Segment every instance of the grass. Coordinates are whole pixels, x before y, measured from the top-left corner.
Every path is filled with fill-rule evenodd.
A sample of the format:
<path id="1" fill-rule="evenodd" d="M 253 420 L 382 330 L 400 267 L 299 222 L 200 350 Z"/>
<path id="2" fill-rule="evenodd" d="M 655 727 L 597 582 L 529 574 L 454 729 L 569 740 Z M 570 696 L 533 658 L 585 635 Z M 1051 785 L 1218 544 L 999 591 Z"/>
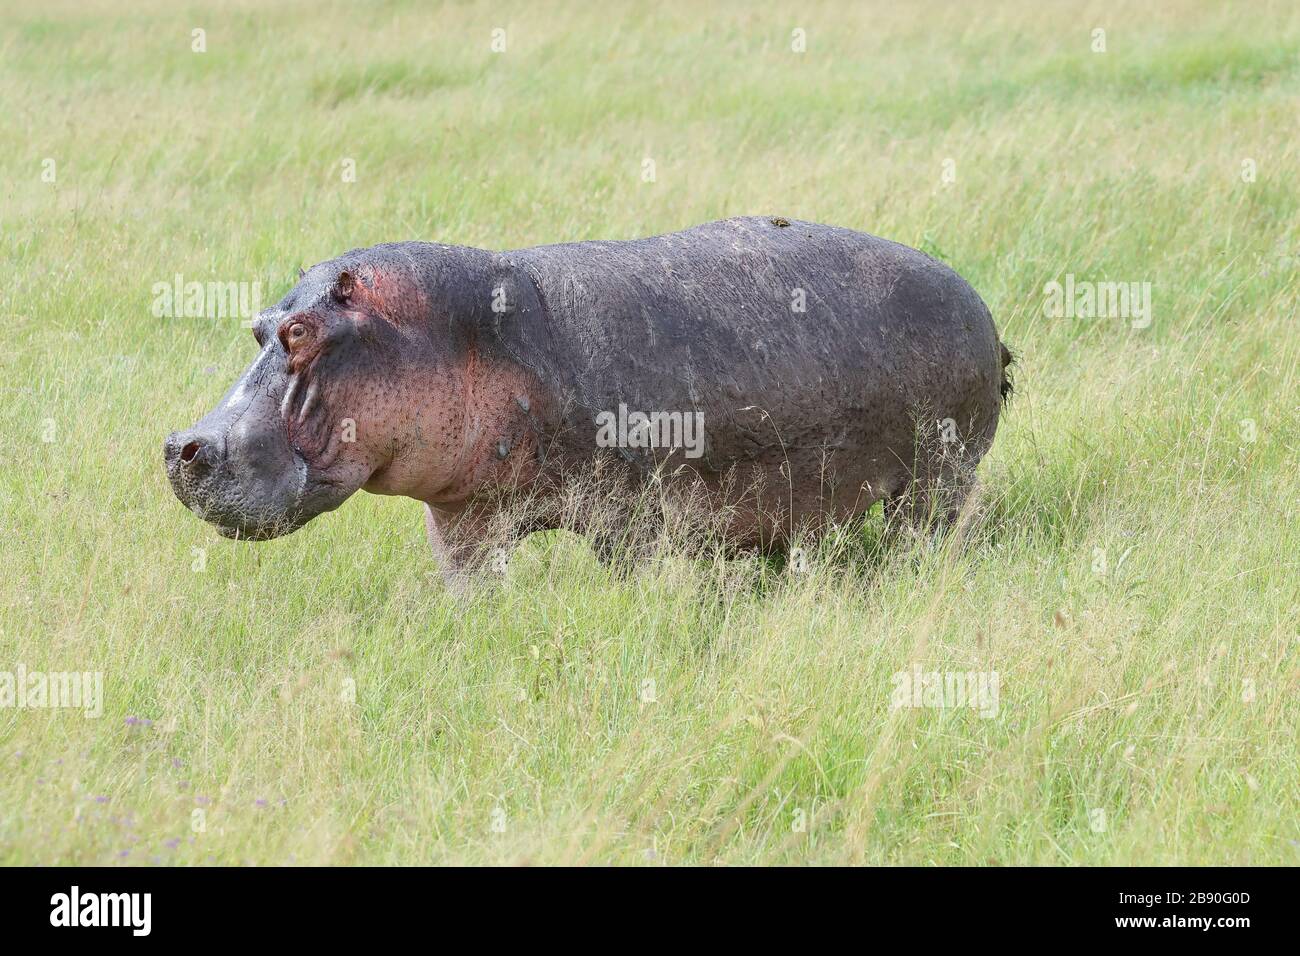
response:
<path id="1" fill-rule="evenodd" d="M 3 251 L 0 435 L 0 669 L 102 671 L 105 714 L 0 708 L 0 861 L 11 864 L 690 863 L 1300 864 L 1300 573 L 1300 397 L 1298 363 L 1300 13 L 1290 4 L 819 4 L 611 7 L 593 18 L 576 5 L 283 4 L 54 3 L 5 5 L 0 42 L 0 247 Z M 1017 393 L 982 472 L 983 508 L 966 536 L 932 547 L 880 549 L 877 512 L 845 556 L 816 551 L 801 575 L 764 563 L 665 558 L 627 579 L 609 574 L 580 539 L 559 533 L 529 538 L 497 589 L 459 608 L 434 577 L 417 503 L 360 496 L 290 538 L 251 547 L 222 540 L 173 500 L 161 468 L 161 438 L 209 409 L 255 350 L 238 319 L 155 318 L 150 287 L 173 280 L 261 282 L 268 302 L 290 286 L 298 268 L 360 245 L 411 237 L 492 247 L 653 234 L 733 214 L 774 214 L 853 226 L 941 255 L 980 291 L 1019 358 Z M 1045 317 L 1043 285 L 1063 277 L 1152 283 L 1153 323 Z M 999 672 L 998 716 L 957 708 L 891 708 L 892 676 L 916 663 L 926 670 Z M 794 28 L 807 30 L 807 53 L 791 52 Z M 193 28 L 206 29 L 206 53 L 191 52 Z M 1093 28 L 1106 29 L 1106 53 L 1091 51 Z M 506 52 L 489 49 L 495 27 L 506 29 Z"/>

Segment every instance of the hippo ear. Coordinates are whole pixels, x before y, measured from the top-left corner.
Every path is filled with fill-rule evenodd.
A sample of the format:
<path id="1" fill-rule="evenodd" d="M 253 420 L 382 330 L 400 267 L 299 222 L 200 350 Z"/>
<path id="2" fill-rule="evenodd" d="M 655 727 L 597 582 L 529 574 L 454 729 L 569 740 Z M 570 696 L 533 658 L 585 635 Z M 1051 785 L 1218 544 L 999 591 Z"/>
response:
<path id="1" fill-rule="evenodd" d="M 306 277 L 306 270 L 300 266 L 298 273 L 298 279 L 300 280 Z"/>
<path id="2" fill-rule="evenodd" d="M 351 272 L 344 270 L 336 278 L 330 290 L 333 298 L 339 302 L 346 302 L 350 300 L 355 289 L 355 279 Z"/>

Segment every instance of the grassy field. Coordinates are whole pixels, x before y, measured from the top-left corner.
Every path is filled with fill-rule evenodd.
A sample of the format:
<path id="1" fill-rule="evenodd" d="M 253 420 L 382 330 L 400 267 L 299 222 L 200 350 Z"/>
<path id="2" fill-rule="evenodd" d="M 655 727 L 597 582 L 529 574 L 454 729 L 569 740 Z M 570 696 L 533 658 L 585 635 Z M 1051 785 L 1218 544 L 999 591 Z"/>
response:
<path id="1" fill-rule="evenodd" d="M 1288 3 L 707 4 L 667 2 L 584 15 L 577 4 L 341 4 L 5 3 L 0 31 L 0 245 L 8 271 L 0 297 L 7 346 L 0 352 L 0 670 L 102 672 L 104 713 L 0 707 L 0 861 L 11 864 L 692 863 L 1105 864 L 1300 863 L 1300 438 L 1300 180 L 1300 11 Z M 497 588 L 460 608 L 434 576 L 418 503 L 363 495 L 291 537 L 256 546 L 223 540 L 174 500 L 162 471 L 161 438 L 209 409 L 255 351 L 238 317 L 156 317 L 154 285 L 183 280 L 257 283 L 269 304 L 310 264 L 356 246 L 411 237 L 492 247 L 653 234 L 737 214 L 783 215 L 850 226 L 917 246 L 948 262 L 978 289 L 1019 358 L 1014 396 L 983 474 L 982 508 L 967 535 L 936 546 L 880 548 L 877 510 L 846 557 L 813 552 L 803 574 L 760 562 L 662 560 L 625 579 L 609 574 L 580 539 L 560 533 L 530 537 Z M 1046 284 L 1073 280 L 1151 283 L 1150 322 L 1046 315 Z M 892 707 L 896 673 L 923 671 L 998 673 L 997 716 L 966 707 Z"/>

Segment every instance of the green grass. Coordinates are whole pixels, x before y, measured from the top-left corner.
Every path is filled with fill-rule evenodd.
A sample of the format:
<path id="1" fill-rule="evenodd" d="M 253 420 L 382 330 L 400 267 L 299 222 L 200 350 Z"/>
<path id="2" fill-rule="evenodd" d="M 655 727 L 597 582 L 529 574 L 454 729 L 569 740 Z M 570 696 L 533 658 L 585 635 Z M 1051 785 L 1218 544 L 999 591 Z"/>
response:
<path id="1" fill-rule="evenodd" d="M 478 862 L 1051 864 L 1300 863 L 1300 578 L 1299 181 L 1300 14 L 1290 4 L 820 4 L 618 7 L 383 4 L 173 4 L 5 3 L 0 31 L 0 247 L 3 251 L 0 435 L 0 669 L 103 671 L 105 715 L 0 708 L 0 861 L 17 864 Z M 289 538 L 255 546 L 224 541 L 175 502 L 161 469 L 161 438 L 209 409 L 255 350 L 237 319 L 156 319 L 149 310 L 156 281 L 261 281 L 268 301 L 289 288 L 298 267 L 373 242 L 418 238 L 494 247 L 651 234 L 735 214 L 777 214 L 861 228 L 940 254 L 981 292 L 1020 359 L 1016 395 L 983 467 L 983 507 L 967 537 L 930 549 L 880 550 L 876 513 L 853 560 L 817 553 L 802 576 L 763 563 L 665 560 L 626 580 L 610 576 L 581 540 L 561 533 L 530 538 L 498 588 L 459 608 L 434 577 L 417 503 L 362 496 Z M 1044 317 L 1043 285 L 1063 276 L 1153 283 L 1153 324 Z M 911 667 L 1000 673 L 999 716 L 954 709 L 890 709 L 891 675 Z M 489 50 L 492 28 L 507 28 L 507 52 Z M 192 28 L 206 29 L 207 53 L 190 52 Z M 794 27 L 808 31 L 807 53 L 790 51 Z M 1089 49 L 1096 26 L 1107 29 L 1107 53 Z M 341 181 L 341 159 L 356 160 L 356 182 Z"/>

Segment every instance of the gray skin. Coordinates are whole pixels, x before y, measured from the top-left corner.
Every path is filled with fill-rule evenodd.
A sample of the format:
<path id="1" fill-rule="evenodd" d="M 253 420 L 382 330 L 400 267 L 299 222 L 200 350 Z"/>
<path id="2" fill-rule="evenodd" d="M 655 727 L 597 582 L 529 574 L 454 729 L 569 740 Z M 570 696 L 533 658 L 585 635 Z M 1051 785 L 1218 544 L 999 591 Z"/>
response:
<path id="1" fill-rule="evenodd" d="M 998 426 L 1011 358 L 978 294 L 949 267 L 909 247 L 851 230 L 777 218 L 735 218 L 649 239 L 562 244 L 499 252 L 410 241 L 358 249 L 312 267 L 285 297 L 254 320 L 260 353 L 218 406 L 189 431 L 168 436 L 164 448 L 167 473 L 178 499 L 226 536 L 259 541 L 293 531 L 361 489 L 424 501 L 430 540 L 451 582 L 483 558 L 493 520 L 523 514 L 511 534 L 562 526 L 589 532 L 581 514 L 558 504 L 570 479 L 597 473 L 635 490 L 650 476 L 700 494 L 696 502 L 722 516 L 719 537 L 731 549 L 779 552 L 857 517 L 882 498 L 891 516 L 915 521 L 953 517 Z M 597 416 L 620 408 L 703 415 L 703 454 L 688 458 L 685 447 L 602 447 Z"/>

